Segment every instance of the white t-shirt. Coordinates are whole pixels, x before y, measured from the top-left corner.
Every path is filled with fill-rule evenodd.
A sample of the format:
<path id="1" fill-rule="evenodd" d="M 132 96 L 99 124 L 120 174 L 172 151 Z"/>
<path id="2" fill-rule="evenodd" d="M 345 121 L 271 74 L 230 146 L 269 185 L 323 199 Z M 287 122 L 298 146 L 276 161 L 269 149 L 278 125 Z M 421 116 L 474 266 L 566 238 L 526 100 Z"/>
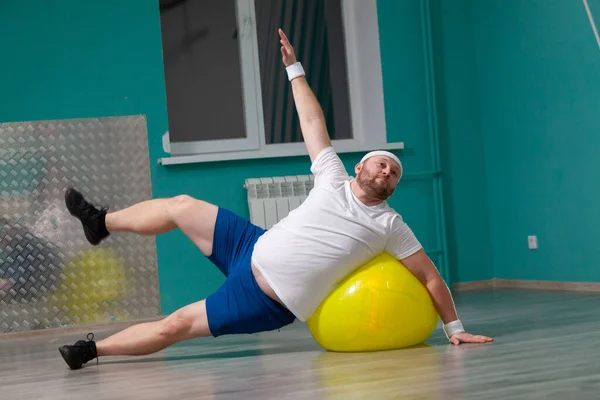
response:
<path id="1" fill-rule="evenodd" d="M 289 310 L 301 321 L 306 321 L 330 292 L 350 273 L 367 261 L 385 251 L 399 259 L 407 257 L 421 249 L 421 245 L 400 215 L 384 202 L 374 206 L 366 206 L 355 196 L 350 187 L 353 178 L 349 176 L 342 162 L 332 147 L 328 147 L 319 153 L 310 170 L 315 176 L 315 184 L 306 200 L 261 236 L 255 245 L 252 262 Z"/>

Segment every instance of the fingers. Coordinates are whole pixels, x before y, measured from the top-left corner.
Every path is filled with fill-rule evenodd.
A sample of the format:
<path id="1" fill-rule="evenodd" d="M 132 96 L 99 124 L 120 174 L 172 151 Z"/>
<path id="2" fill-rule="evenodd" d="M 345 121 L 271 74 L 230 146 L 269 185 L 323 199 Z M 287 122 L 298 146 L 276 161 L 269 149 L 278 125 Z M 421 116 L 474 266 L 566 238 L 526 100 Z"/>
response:
<path id="1" fill-rule="evenodd" d="M 468 334 L 466 335 L 459 335 L 453 336 L 450 340 L 451 343 L 455 345 L 459 345 L 461 343 L 482 343 L 491 342 L 494 340 L 491 338 L 486 336 L 478 335 L 477 336 Z"/>
<path id="2" fill-rule="evenodd" d="M 278 31 L 280 36 L 280 40 L 281 44 L 285 46 L 285 45 L 289 45 L 289 41 L 287 37 L 284 32 L 280 29 Z"/>
<path id="3" fill-rule="evenodd" d="M 280 43 L 285 47 L 289 54 L 290 52 L 291 54 L 291 44 L 290 44 L 288 39 L 284 32 L 280 29 L 278 30 L 280 37 Z"/>
<path id="4" fill-rule="evenodd" d="M 492 339 L 484 336 L 478 336 L 472 336 L 461 339 L 464 341 L 462 342 L 475 343 L 481 343 L 490 342 L 491 340 Z"/>
<path id="5" fill-rule="evenodd" d="M 287 37 L 281 28 L 280 29 L 279 27 L 278 32 L 282 41 L 284 41 L 288 42 L 288 38 Z"/>

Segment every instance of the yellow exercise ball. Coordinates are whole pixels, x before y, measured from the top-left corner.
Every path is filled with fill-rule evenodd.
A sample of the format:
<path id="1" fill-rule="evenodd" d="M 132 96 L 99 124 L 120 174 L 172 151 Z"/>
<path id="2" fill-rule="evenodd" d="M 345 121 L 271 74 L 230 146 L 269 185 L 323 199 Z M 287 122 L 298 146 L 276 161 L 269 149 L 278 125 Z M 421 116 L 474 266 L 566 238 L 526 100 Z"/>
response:
<path id="1" fill-rule="evenodd" d="M 124 263 L 114 252 L 104 248 L 95 248 L 81 251 L 74 257 L 67 262 L 64 268 L 60 282 L 53 296 L 54 304 L 59 312 L 73 322 L 79 324 L 97 323 L 117 319 L 123 319 L 124 315 L 121 309 L 128 283 Z"/>
<path id="2" fill-rule="evenodd" d="M 343 280 L 323 301 L 307 322 L 309 330 L 314 339 L 324 348 L 331 351 L 346 352 L 357 352 L 387 350 L 402 348 L 420 344 L 430 336 L 436 328 L 439 317 L 429 294 L 424 286 L 403 264 L 388 253 L 382 253 L 363 265 Z"/>

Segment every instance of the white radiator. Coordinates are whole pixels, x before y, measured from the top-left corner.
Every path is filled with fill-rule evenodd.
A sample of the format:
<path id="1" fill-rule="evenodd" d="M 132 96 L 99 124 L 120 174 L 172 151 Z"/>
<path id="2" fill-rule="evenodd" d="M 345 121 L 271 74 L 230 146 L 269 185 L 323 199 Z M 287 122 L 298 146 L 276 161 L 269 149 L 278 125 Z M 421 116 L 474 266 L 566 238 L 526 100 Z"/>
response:
<path id="1" fill-rule="evenodd" d="M 279 221 L 287 216 L 289 212 L 299 206 L 307 197 L 314 184 L 314 175 L 298 175 L 296 176 L 284 176 L 274 177 L 252 178 L 246 179 L 244 187 L 247 189 L 247 196 L 249 209 L 250 219 L 252 223 L 265 229 L 269 229 Z"/>

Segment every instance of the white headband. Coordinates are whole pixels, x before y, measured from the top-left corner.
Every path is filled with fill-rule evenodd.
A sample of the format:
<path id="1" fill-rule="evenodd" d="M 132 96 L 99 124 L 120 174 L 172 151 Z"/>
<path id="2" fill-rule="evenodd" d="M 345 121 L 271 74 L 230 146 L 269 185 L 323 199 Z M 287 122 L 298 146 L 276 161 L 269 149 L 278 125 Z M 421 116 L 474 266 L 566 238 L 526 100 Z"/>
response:
<path id="1" fill-rule="evenodd" d="M 363 163 L 368 159 L 374 156 L 386 156 L 394 160 L 400 167 L 400 173 L 402 176 L 402 165 L 399 158 L 397 156 L 390 152 L 386 151 L 373 151 L 368 153 L 361 159 L 360 163 Z"/>

